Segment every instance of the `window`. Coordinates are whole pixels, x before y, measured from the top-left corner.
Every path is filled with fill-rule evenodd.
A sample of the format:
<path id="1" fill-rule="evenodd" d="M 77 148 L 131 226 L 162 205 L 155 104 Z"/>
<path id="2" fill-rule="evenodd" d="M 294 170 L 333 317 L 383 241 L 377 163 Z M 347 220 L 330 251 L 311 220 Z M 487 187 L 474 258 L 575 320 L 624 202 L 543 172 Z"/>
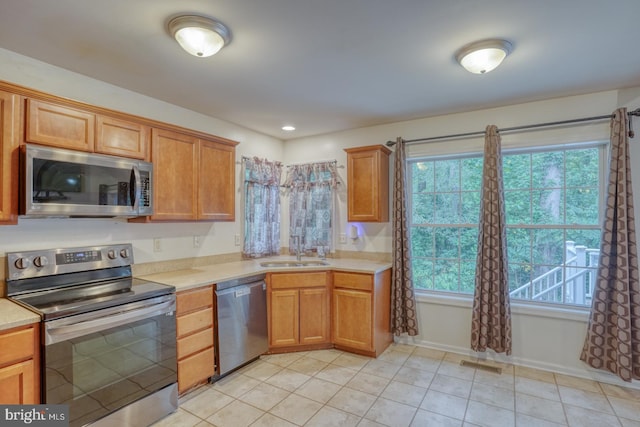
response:
<path id="1" fill-rule="evenodd" d="M 599 257 L 600 219 L 602 200 L 601 186 L 604 181 L 604 145 L 583 145 L 569 147 L 503 151 L 503 173 L 507 230 L 507 244 L 510 292 L 512 298 L 555 303 L 589 305 Z M 480 154 L 462 156 L 410 159 L 409 164 L 412 259 L 414 282 L 417 289 L 469 293 L 474 291 L 480 196 L 483 160 Z"/>
<path id="2" fill-rule="evenodd" d="M 292 254 L 298 245 L 304 251 L 316 251 L 320 254 L 333 249 L 333 227 L 335 191 L 338 181 L 335 161 L 288 166 L 287 177 L 284 184 L 289 190 L 289 215 L 290 219 L 289 242 L 290 251 Z"/>

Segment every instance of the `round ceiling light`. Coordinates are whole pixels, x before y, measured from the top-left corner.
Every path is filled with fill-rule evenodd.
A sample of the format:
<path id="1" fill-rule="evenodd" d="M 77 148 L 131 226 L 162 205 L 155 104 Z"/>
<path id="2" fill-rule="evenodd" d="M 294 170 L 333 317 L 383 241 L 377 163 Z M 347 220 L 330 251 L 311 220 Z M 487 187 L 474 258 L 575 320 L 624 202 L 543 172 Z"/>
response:
<path id="1" fill-rule="evenodd" d="M 285 125 L 284 127 L 283 125 L 281 129 L 285 131 L 294 131 L 296 128 L 294 126 L 290 125 Z"/>
<path id="2" fill-rule="evenodd" d="M 472 43 L 461 48 L 456 54 L 457 61 L 469 72 L 479 74 L 483 74 L 493 70 L 512 52 L 512 44 L 506 40 L 496 39 L 491 39 Z"/>
<path id="3" fill-rule="evenodd" d="M 230 31 L 225 25 L 215 20 L 206 17 L 195 15 L 183 15 L 170 20 L 168 24 L 169 33 L 173 36 L 183 49 L 192 55 L 199 57 L 207 57 L 215 54 L 230 41 Z"/>

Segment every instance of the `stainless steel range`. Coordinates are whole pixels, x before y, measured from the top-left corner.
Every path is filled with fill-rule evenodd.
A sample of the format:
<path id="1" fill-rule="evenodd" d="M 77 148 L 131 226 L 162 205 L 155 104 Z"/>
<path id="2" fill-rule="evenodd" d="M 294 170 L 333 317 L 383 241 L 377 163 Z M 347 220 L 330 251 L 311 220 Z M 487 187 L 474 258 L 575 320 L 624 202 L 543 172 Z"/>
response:
<path id="1" fill-rule="evenodd" d="M 175 287 L 132 278 L 133 250 L 130 244 L 111 245 L 7 253 L 7 293 L 9 298 L 40 314 L 42 319 L 42 403 L 69 404 L 70 426 L 147 426 L 177 409 L 177 389 Z"/>

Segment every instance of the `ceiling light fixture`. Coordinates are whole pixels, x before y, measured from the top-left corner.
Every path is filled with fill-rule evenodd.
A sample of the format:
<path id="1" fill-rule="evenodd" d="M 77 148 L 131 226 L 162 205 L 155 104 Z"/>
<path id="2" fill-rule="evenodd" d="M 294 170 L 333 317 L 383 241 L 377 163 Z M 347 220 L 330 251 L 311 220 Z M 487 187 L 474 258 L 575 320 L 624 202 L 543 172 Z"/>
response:
<path id="1" fill-rule="evenodd" d="M 173 36 L 183 49 L 192 55 L 199 57 L 207 57 L 215 54 L 230 41 L 230 31 L 225 25 L 217 21 L 203 16 L 193 15 L 184 15 L 173 18 L 169 21 L 168 26 L 169 32 Z"/>
<path id="2" fill-rule="evenodd" d="M 456 54 L 457 61 L 469 72 L 479 74 L 483 74 L 493 70 L 512 52 L 512 44 L 506 40 L 496 39 L 491 39 L 475 42 L 467 45 L 460 49 Z"/>
<path id="3" fill-rule="evenodd" d="M 296 128 L 294 126 L 288 125 L 286 125 L 281 128 L 284 131 L 294 131 Z"/>

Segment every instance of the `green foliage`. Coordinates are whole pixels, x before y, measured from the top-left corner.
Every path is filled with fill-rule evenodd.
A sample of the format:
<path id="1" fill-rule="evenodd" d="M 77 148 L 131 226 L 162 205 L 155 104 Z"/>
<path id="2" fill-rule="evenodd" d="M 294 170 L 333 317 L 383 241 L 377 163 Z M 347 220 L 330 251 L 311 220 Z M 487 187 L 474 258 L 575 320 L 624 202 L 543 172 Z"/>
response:
<path id="1" fill-rule="evenodd" d="M 596 147 L 503 155 L 503 183 L 505 191 L 505 208 L 507 227 L 507 250 L 509 262 L 509 284 L 512 291 L 565 261 L 565 241 L 573 241 L 588 248 L 598 249 L 600 241 L 599 218 L 600 195 L 599 190 L 601 149 Z M 468 293 L 473 293 L 475 275 L 483 161 L 481 157 L 412 161 L 410 167 L 412 196 L 411 235 L 414 280 L 416 288 Z"/>

